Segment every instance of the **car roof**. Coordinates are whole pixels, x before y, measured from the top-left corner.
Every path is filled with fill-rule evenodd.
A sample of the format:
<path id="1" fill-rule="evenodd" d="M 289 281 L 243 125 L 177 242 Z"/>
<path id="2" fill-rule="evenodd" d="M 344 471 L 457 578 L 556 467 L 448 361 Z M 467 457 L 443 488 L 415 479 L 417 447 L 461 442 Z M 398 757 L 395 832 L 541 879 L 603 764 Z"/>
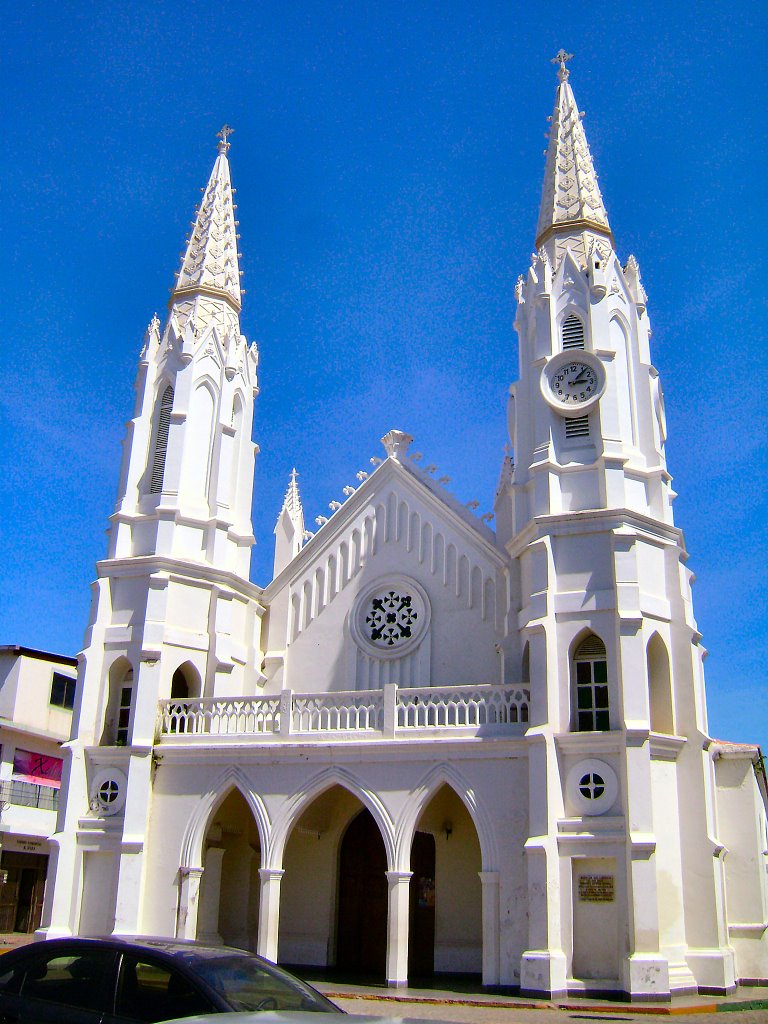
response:
<path id="1" fill-rule="evenodd" d="M 159 936 L 112 936 L 85 936 L 57 937 L 19 947 L 8 952 L 14 954 L 27 955 L 42 947 L 49 948 L 77 947 L 110 949 L 118 951 L 141 951 L 157 953 L 189 959 L 209 959 L 236 956 L 244 957 L 266 963 L 261 957 L 249 951 L 232 947 L 208 945 L 194 940 L 180 940 Z"/>

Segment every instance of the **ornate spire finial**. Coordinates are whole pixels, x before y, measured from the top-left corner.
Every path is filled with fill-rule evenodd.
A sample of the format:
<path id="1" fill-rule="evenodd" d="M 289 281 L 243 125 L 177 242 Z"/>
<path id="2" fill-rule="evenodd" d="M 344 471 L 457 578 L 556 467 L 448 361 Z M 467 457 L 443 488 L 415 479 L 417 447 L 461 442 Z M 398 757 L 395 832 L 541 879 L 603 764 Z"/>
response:
<path id="1" fill-rule="evenodd" d="M 226 154 L 230 147 L 230 143 L 228 142 L 228 138 L 235 130 L 227 124 L 225 124 L 218 133 L 217 136 L 220 140 L 218 144 L 218 152 L 221 154 Z"/>
<path id="2" fill-rule="evenodd" d="M 567 80 L 569 76 L 569 72 L 566 67 L 566 63 L 573 58 L 574 55 L 569 53 L 562 48 L 558 52 L 555 57 L 551 59 L 551 63 L 555 64 L 559 64 L 558 77 L 561 82 Z"/>

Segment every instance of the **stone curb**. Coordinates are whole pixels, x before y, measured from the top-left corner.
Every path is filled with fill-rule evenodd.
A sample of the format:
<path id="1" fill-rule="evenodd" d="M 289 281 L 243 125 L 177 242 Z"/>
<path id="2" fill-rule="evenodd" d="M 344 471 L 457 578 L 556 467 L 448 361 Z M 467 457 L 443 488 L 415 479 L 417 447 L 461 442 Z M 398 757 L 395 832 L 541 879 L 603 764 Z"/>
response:
<path id="1" fill-rule="evenodd" d="M 325 991 L 325 995 L 332 999 L 356 999 L 370 1001 L 394 1002 L 435 1005 L 463 1005 L 479 1008 L 515 1010 L 554 1010 L 600 1014 L 615 1013 L 638 1015 L 683 1015 L 752 1010 L 768 1010 L 768 999 L 735 1001 L 721 1004 L 711 1003 L 681 1005 L 677 1006 L 628 1003 L 583 1004 L 577 1003 L 557 1003 L 549 1001 L 506 1001 L 463 998 L 412 996 L 389 994 L 375 994 L 345 991 L 341 992 Z"/>

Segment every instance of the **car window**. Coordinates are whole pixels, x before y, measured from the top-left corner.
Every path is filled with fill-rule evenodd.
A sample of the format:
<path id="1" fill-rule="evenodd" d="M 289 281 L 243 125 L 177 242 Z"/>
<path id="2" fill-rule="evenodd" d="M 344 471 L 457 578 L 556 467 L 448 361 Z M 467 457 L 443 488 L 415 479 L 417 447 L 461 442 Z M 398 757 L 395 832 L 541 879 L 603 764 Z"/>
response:
<path id="1" fill-rule="evenodd" d="M 285 1011 L 297 1010 L 327 1012 L 338 1012 L 337 1008 L 309 986 L 277 968 L 266 968 L 254 958 L 240 955 L 220 957 L 202 962 L 197 968 L 200 977 L 222 996 L 231 1008 L 238 1011 L 253 1011 L 262 1010 Z"/>
<path id="2" fill-rule="evenodd" d="M 207 1012 L 213 1008 L 209 1000 L 204 996 L 181 974 L 163 964 L 124 953 L 119 977 L 116 1008 L 116 1016 L 138 1022 L 155 1022 Z"/>
<path id="3" fill-rule="evenodd" d="M 100 1012 L 106 1010 L 112 984 L 115 956 L 114 951 L 94 949 L 67 953 L 46 954 L 42 949 L 39 955 L 32 956 L 24 962 L 21 994 L 23 999 L 32 998 L 69 1007 Z"/>
<path id="4" fill-rule="evenodd" d="M 0 992 L 11 994 L 15 994 L 19 992 L 20 987 L 23 976 L 23 965 L 18 965 L 0 972 Z"/>

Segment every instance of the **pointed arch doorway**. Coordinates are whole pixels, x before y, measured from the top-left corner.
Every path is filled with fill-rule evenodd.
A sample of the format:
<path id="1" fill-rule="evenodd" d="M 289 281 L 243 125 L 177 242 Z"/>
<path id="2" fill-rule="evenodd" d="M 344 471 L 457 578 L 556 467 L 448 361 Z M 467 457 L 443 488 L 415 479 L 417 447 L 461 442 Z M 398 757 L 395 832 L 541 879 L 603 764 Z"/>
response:
<path id="1" fill-rule="evenodd" d="M 388 891 L 386 876 L 387 864 L 385 848 L 379 829 L 370 811 L 364 809 L 352 820 L 343 837 L 339 857 L 339 871 L 336 966 L 339 971 L 381 977 L 385 976 L 387 935 Z"/>

